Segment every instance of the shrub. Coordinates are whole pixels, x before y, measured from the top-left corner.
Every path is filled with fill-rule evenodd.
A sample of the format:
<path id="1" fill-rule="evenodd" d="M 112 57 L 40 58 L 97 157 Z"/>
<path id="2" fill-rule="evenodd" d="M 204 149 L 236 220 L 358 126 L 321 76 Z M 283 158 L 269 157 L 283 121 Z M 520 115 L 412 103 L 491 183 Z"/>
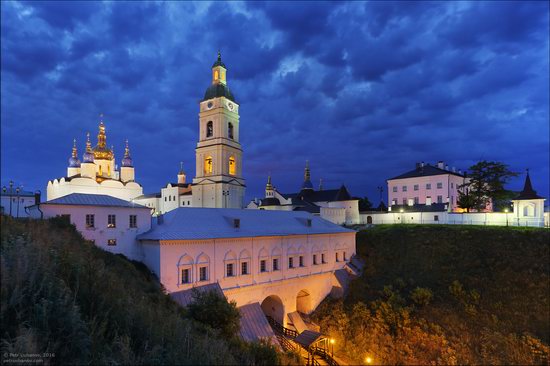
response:
<path id="1" fill-rule="evenodd" d="M 411 290 L 411 294 L 410 296 L 412 301 L 416 304 L 420 306 L 425 306 L 429 304 L 433 298 L 433 294 L 431 290 L 427 288 L 416 287 L 412 292 Z"/>

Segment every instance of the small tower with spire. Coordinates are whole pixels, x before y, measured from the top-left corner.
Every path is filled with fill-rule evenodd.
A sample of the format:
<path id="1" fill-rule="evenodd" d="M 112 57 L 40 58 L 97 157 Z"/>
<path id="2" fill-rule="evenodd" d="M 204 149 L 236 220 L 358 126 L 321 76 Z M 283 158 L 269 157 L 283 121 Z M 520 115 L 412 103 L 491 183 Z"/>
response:
<path id="1" fill-rule="evenodd" d="M 521 226 L 544 226 L 544 204 L 545 198 L 538 195 L 534 189 L 533 189 L 529 173 L 529 169 L 526 169 L 526 175 L 523 190 L 512 200 L 513 204 L 513 212 L 514 220 L 518 220 L 512 224 L 514 225 Z"/>
<path id="2" fill-rule="evenodd" d="M 271 181 L 271 176 L 269 173 L 265 191 L 265 198 L 273 198 L 274 196 L 274 190 Z"/>
<path id="3" fill-rule="evenodd" d="M 97 145 L 93 148 L 94 158 L 94 162 L 97 168 L 97 180 L 111 179 L 115 177 L 114 172 L 115 172 L 114 155 L 112 149 L 107 147 L 107 141 L 106 130 L 105 125 L 103 119 L 103 114 L 101 114 L 100 117 L 99 129 L 97 137 Z"/>
<path id="4" fill-rule="evenodd" d="M 80 159 L 79 161 L 78 156 L 76 144 L 76 139 L 73 139 L 73 145 L 71 157 L 69 158 L 68 163 L 67 176 L 70 177 L 80 174 L 80 170 L 81 164 Z"/>
<path id="5" fill-rule="evenodd" d="M 183 168 L 183 162 L 180 162 L 180 169 L 177 175 L 177 183 L 180 184 L 185 184 L 186 182 L 186 175 Z"/>
<path id="6" fill-rule="evenodd" d="M 120 178 L 123 183 L 130 182 L 135 180 L 135 172 L 132 159 L 130 155 L 130 151 L 129 147 L 128 140 L 126 140 L 125 145 L 125 150 L 123 158 L 121 162 L 120 174 Z"/>
<path id="7" fill-rule="evenodd" d="M 96 166 L 94 162 L 94 154 L 92 150 L 90 139 L 90 134 L 88 131 L 86 142 L 86 149 L 83 155 L 83 159 L 81 165 L 80 173 L 82 177 L 96 179 Z"/>
<path id="8" fill-rule="evenodd" d="M 303 190 L 313 190 L 313 185 L 311 181 L 311 177 L 309 165 L 309 160 L 306 160 L 306 165 L 304 171 L 304 181 L 301 188 Z"/>

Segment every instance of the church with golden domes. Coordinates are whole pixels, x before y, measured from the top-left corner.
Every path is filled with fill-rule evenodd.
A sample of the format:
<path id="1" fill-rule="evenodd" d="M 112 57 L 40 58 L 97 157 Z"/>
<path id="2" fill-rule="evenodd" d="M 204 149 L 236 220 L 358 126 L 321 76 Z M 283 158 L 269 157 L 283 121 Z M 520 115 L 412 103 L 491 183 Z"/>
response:
<path id="1" fill-rule="evenodd" d="M 49 181 L 47 187 L 47 201 L 74 193 L 95 194 L 108 195 L 129 201 L 143 194 L 142 186 L 135 181 L 135 172 L 127 140 L 120 168 L 117 166 L 113 149 L 107 146 L 107 137 L 105 125 L 101 116 L 96 146 L 92 148 L 89 133 L 87 134 L 86 147 L 80 162 L 75 139 L 73 143 L 72 154 L 68 161 L 67 176 Z"/>

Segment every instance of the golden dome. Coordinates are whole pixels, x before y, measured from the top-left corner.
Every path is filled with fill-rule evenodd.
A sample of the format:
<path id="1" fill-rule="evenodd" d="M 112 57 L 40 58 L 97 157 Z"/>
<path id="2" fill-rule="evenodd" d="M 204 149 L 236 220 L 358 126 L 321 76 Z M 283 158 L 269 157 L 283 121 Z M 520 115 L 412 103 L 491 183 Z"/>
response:
<path id="1" fill-rule="evenodd" d="M 97 137 L 98 141 L 97 145 L 93 149 L 94 159 L 109 160 L 113 160 L 114 156 L 113 151 L 106 146 L 106 140 L 105 127 L 103 122 L 101 119 L 99 126 L 99 132 Z"/>

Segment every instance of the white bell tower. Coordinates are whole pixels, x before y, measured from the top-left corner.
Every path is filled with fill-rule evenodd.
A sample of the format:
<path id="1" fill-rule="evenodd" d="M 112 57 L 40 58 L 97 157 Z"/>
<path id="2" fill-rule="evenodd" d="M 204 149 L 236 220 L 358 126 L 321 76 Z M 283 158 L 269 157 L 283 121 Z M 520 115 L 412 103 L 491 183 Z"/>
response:
<path id="1" fill-rule="evenodd" d="M 242 149 L 239 140 L 239 106 L 227 85 L 226 76 L 226 68 L 221 59 L 219 51 L 218 58 L 212 67 L 212 82 L 200 104 L 199 123 L 199 139 L 196 150 L 196 173 L 193 182 L 193 202 L 195 207 L 232 208 L 243 208 L 244 202 L 245 182 L 242 176 Z"/>

